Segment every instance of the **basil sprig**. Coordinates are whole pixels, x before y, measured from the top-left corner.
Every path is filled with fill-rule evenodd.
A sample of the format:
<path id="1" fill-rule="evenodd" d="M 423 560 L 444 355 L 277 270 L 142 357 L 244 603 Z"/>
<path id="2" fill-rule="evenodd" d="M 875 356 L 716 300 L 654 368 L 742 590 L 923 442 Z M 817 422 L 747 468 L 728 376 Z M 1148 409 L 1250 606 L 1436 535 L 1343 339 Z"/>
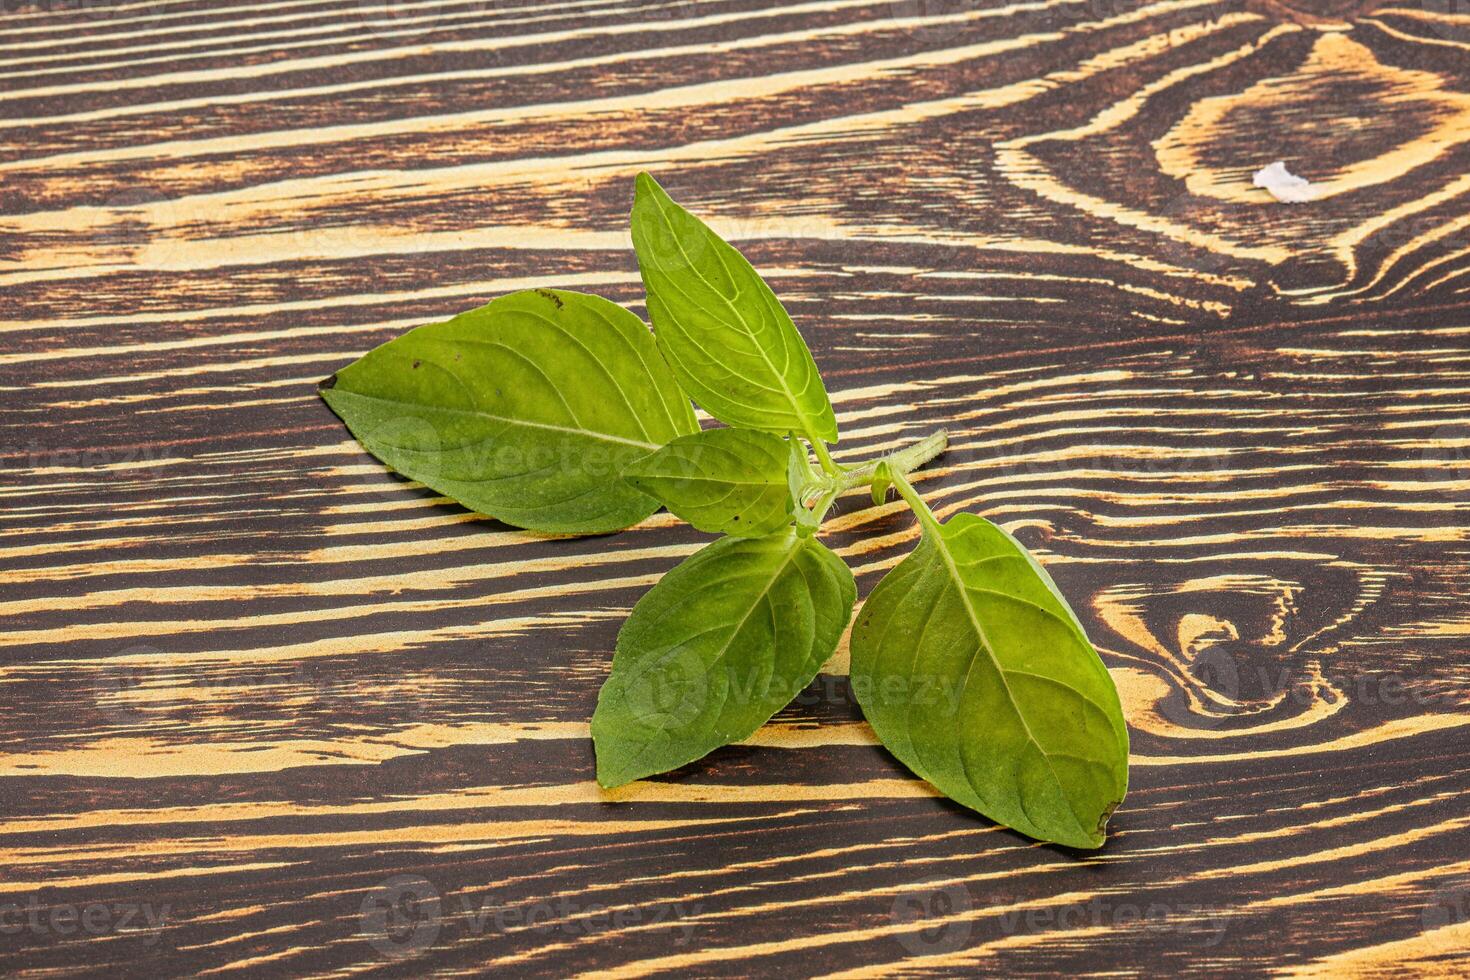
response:
<path id="1" fill-rule="evenodd" d="M 321 395 L 368 451 L 394 469 L 481 513 L 530 530 L 560 533 L 607 533 L 640 522 L 661 505 L 701 530 L 723 535 L 669 572 L 637 603 L 622 630 L 592 721 L 599 784 L 610 787 L 671 770 L 749 736 L 804 689 L 835 651 L 852 616 L 856 590 L 852 572 L 816 535 L 838 495 L 868 485 L 876 503 L 894 487 L 920 520 L 920 543 L 873 589 L 851 634 L 851 687 L 879 739 L 900 761 L 951 798 L 1031 837 L 1081 848 L 1097 847 L 1128 786 L 1128 736 L 1115 686 L 1076 616 L 1046 571 L 1012 535 L 975 514 L 958 513 L 941 522 L 914 490 L 907 476 L 946 450 L 944 431 L 879 459 L 844 467 L 832 458 L 838 425 L 814 359 L 787 312 L 745 257 L 640 173 L 631 221 L 653 332 L 627 309 L 595 296 L 546 288 L 515 293 L 443 322 L 420 327 L 374 350 L 321 384 Z M 690 397 L 726 427 L 699 429 Z"/>

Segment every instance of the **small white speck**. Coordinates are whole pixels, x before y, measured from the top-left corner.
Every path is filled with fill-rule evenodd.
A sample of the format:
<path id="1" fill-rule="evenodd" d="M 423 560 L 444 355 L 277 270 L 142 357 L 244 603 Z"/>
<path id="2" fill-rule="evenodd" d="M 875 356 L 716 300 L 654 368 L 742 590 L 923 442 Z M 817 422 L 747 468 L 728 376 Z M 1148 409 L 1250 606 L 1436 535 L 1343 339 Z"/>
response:
<path id="1" fill-rule="evenodd" d="M 1255 187 L 1266 189 L 1277 201 L 1288 203 L 1304 203 L 1312 200 L 1316 197 L 1317 189 L 1304 178 L 1291 174 L 1286 168 L 1283 161 L 1276 161 L 1256 172 L 1253 176 L 1253 183 Z"/>

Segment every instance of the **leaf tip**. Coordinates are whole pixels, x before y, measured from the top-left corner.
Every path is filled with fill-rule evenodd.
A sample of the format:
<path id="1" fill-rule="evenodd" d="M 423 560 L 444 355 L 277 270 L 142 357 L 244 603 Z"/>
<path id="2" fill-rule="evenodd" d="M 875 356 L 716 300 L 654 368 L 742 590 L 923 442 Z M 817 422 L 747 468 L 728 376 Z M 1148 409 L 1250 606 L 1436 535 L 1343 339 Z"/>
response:
<path id="1" fill-rule="evenodd" d="M 591 720 L 591 731 L 595 762 L 595 781 L 600 790 L 609 791 L 622 786 L 637 778 L 626 764 L 625 754 L 619 750 L 619 743 L 614 733 L 608 730 L 609 721 L 605 714 L 604 700 L 608 692 L 607 684 L 599 694 L 598 704 Z"/>
<path id="2" fill-rule="evenodd" d="M 663 190 L 660 186 L 648 171 L 640 171 L 635 178 L 635 190 L 638 195 L 652 194 Z"/>
<path id="3" fill-rule="evenodd" d="M 1058 835 L 1054 842 L 1080 850 L 1094 850 L 1103 847 L 1107 838 L 1106 827 L 1111 817 L 1121 804 L 1121 799 L 1108 803 L 1100 812 L 1095 826 L 1090 830 L 1083 825 L 1077 828 L 1081 833 L 1080 837 L 1072 834 Z"/>
<path id="4" fill-rule="evenodd" d="M 647 171 L 640 171 L 635 180 L 635 211 L 638 204 L 642 203 L 646 206 L 665 207 L 674 203 L 669 194 L 655 178 Z"/>
<path id="5" fill-rule="evenodd" d="M 596 769 L 596 781 L 599 788 L 605 791 L 610 791 L 624 786 L 638 778 L 626 770 L 599 759 Z"/>

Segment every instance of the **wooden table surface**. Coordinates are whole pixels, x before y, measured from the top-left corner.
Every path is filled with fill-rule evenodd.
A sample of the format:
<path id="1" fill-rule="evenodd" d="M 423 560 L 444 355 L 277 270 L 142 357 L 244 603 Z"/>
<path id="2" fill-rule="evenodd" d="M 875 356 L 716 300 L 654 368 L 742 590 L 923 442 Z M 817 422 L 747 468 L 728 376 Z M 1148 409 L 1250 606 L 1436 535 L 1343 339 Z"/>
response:
<path id="1" fill-rule="evenodd" d="M 0 44 L 0 971 L 25 975 L 579 975 L 1196 974 L 1463 975 L 1470 969 L 1470 610 L 1470 6 L 1463 2 L 1024 0 L 708 0 L 225 0 L 5 3 Z M 937 796 L 877 745 L 847 688 L 845 643 L 812 687 L 746 744 L 610 795 L 595 789 L 588 722 L 620 622 L 649 583 L 709 539 L 662 514 L 616 536 L 563 540 L 514 531 L 390 474 L 360 450 L 314 391 L 315 382 L 398 332 L 533 284 L 595 291 L 644 311 L 626 223 L 635 172 L 645 168 L 746 252 L 787 303 L 825 375 L 846 437 L 838 459 L 866 458 L 947 425 L 955 445 L 918 483 L 943 514 L 966 508 L 1003 523 L 1034 549 L 1076 607 L 1117 682 L 1132 732 L 1132 789 L 1101 852 L 1041 847 Z M 912 518 L 853 493 L 824 534 L 868 590 L 915 542 Z M 1252 172 L 1278 158 L 1315 183 L 1315 201 L 1285 205 L 1250 185 Z"/>

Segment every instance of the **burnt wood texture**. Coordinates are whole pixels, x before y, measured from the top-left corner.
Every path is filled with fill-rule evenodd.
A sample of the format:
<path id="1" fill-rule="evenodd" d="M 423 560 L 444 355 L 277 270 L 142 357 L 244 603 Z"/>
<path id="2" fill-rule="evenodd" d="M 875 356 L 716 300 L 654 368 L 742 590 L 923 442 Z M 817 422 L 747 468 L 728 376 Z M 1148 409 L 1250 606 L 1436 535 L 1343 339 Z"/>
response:
<path id="1" fill-rule="evenodd" d="M 1470 947 L 1470 532 L 1470 7 L 1459 0 L 989 1 L 350 0 L 5 3 L 0 35 L 0 970 L 17 975 L 612 976 L 1087 974 L 1465 975 Z M 1098 853 L 1039 846 L 939 797 L 877 745 L 846 685 L 846 640 L 815 683 L 753 738 L 676 772 L 605 794 L 596 788 L 588 724 L 620 624 L 644 589 L 709 538 L 661 514 L 614 536 L 560 539 L 510 530 L 391 474 L 362 452 L 314 391 L 315 382 L 403 330 L 532 285 L 596 291 L 644 313 L 626 219 L 641 168 L 743 249 L 786 302 L 824 374 L 845 436 L 837 458 L 859 460 L 948 426 L 954 443 L 916 482 L 942 516 L 969 509 L 1003 524 L 1034 550 L 1072 601 L 1120 688 L 1132 736 L 1132 790 Z M 862 597 L 915 543 L 913 519 L 852 492 L 822 537 L 854 567 Z M 1250 178 L 1274 159 L 1314 182 L 1314 201 L 1280 204 Z"/>

